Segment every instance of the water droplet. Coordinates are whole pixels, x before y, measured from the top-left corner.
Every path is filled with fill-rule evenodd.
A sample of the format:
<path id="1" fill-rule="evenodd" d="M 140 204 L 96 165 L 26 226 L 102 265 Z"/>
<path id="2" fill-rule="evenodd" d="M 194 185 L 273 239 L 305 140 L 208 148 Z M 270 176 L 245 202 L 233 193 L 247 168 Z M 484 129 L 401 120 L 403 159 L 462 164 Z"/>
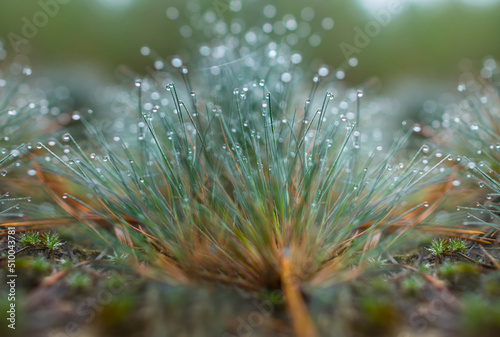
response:
<path id="1" fill-rule="evenodd" d="M 302 59 L 302 58 L 301 54 L 296 53 L 291 56 L 291 61 L 293 64 L 297 64 L 301 63 Z"/>
<path id="2" fill-rule="evenodd" d="M 142 46 L 144 47 L 141 47 L 140 52 L 143 56 L 149 56 L 151 52 L 150 48 L 146 46 Z"/>
<path id="3" fill-rule="evenodd" d="M 318 74 L 319 76 L 324 77 L 328 76 L 329 72 L 329 69 L 326 67 L 320 67 L 318 70 Z"/>
<path id="4" fill-rule="evenodd" d="M 177 67 L 175 68 L 179 68 L 183 65 L 183 61 L 180 58 L 176 57 L 174 57 L 171 62 L 172 66 Z"/>
<path id="5" fill-rule="evenodd" d="M 288 72 L 285 72 L 281 74 L 281 81 L 285 82 L 286 83 L 290 82 L 292 79 L 292 74 Z"/>
<path id="6" fill-rule="evenodd" d="M 276 15 L 277 11 L 276 7 L 272 5 L 266 5 L 263 10 L 263 14 L 268 18 L 272 18 Z"/>

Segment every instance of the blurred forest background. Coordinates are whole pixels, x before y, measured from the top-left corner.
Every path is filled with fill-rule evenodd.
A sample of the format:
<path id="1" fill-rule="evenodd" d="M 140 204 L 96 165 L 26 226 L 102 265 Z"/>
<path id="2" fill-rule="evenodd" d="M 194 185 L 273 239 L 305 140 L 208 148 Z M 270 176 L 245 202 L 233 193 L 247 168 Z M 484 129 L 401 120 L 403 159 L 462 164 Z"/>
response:
<path id="1" fill-rule="evenodd" d="M 190 23 L 182 9 L 194 2 L 202 11 L 219 6 L 231 0 L 164 0 L 61 0 L 59 12 L 29 40 L 31 46 L 29 51 L 24 51 L 29 55 L 34 73 L 58 79 L 63 83 L 93 81 L 99 78 L 102 83 L 118 80 L 115 71 L 119 65 L 127 65 L 140 74 L 146 74 L 145 68 L 154 62 L 139 52 L 142 46 L 149 46 L 158 56 L 167 57 L 181 52 L 198 54 L 198 50 L 189 48 L 195 44 L 180 35 L 179 28 Z M 404 10 L 401 14 L 392 17 L 390 24 L 372 39 L 371 43 L 358 54 L 359 65 L 349 70 L 345 80 L 352 85 L 357 85 L 372 77 L 381 78 L 381 93 L 392 92 L 393 97 L 398 95 L 398 90 L 410 91 L 423 87 L 431 94 L 435 85 L 456 87 L 460 72 L 469 70 L 478 71 L 484 58 L 488 56 L 500 58 L 500 2 L 491 0 L 433 0 L 419 1 L 401 0 Z M 340 47 L 342 42 L 353 44 L 355 26 L 364 28 L 367 22 L 374 19 L 372 11 L 383 9 L 387 6 L 386 0 L 322 0 L 298 1 L 282 0 L 265 2 L 248 0 L 245 4 L 255 2 L 255 6 L 246 6 L 244 13 L 224 12 L 224 20 L 228 22 L 234 17 L 244 17 L 249 26 L 253 19 L 260 25 L 263 20 L 263 7 L 270 2 L 278 9 L 274 21 L 290 13 L 300 20 L 301 10 L 306 6 L 313 8 L 317 16 L 311 22 L 327 15 L 334 19 L 334 28 L 321 33 L 322 43 L 312 51 L 316 60 L 311 66 L 311 72 L 317 71 L 317 64 L 324 63 L 336 67 L 346 61 Z M 50 0 L 1 0 L 0 5 L 0 38 L 10 57 L 13 53 L 7 35 L 12 32 L 20 35 L 24 16 L 30 20 L 41 8 L 39 4 Z M 402 88 L 401 83 L 420 83 L 419 80 L 430 85 L 406 85 Z M 167 16 L 167 9 L 177 7 L 181 13 L 177 16 L 175 10 Z"/>

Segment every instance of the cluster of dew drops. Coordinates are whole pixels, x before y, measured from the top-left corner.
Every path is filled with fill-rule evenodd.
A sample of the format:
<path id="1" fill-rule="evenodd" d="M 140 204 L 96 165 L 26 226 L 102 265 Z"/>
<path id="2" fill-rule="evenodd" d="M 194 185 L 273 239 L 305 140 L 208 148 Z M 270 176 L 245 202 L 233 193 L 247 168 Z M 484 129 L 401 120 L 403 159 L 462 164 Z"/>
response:
<path id="1" fill-rule="evenodd" d="M 290 14 L 285 14 L 279 17 L 277 8 L 273 5 L 269 4 L 261 8 L 263 20 L 260 25 L 249 27 L 248 23 L 236 15 L 229 23 L 222 19 L 221 14 L 215 7 L 209 7 L 205 10 L 201 8 L 200 4 L 194 1 L 186 1 L 184 8 L 176 7 L 170 7 L 166 9 L 166 17 L 173 22 L 182 22 L 178 32 L 184 38 L 193 38 L 197 41 L 203 40 L 195 34 L 210 38 L 211 43 L 201 43 L 198 47 L 199 54 L 212 60 L 223 59 L 229 52 L 232 47 L 237 46 L 239 55 L 248 56 L 253 47 L 267 40 L 266 50 L 267 58 L 286 68 L 303 62 L 303 56 L 298 52 L 292 52 L 292 48 L 304 40 L 312 47 L 320 46 L 322 38 L 321 34 L 333 30 L 335 23 L 331 17 L 322 17 L 313 8 L 307 7 L 303 8 L 297 16 Z M 148 94 L 151 100 L 143 103 L 142 110 L 149 114 L 157 112 L 163 107 L 169 106 L 169 99 L 163 97 L 157 89 L 147 81 L 136 80 L 135 84 L 144 94 Z M 146 46 L 140 49 L 141 55 L 153 58 L 155 69 L 159 71 L 164 69 L 168 63 L 174 68 L 179 68 L 184 74 L 188 74 L 188 68 L 184 65 L 186 60 L 179 56 L 174 56 L 167 60 L 159 58 L 156 53 Z M 339 100 L 338 106 L 331 106 L 329 113 L 339 116 L 343 122 L 354 121 L 355 114 L 350 108 L 352 103 L 356 101 L 356 90 L 350 92 L 347 98 Z M 285 70 L 281 74 L 279 83 L 275 83 L 277 92 L 282 91 L 285 84 L 292 82 L 294 75 L 290 70 Z M 318 82 L 320 78 L 328 76 L 332 70 L 331 66 L 320 65 L 312 81 Z M 243 2 L 238 0 L 231 0 L 227 10 L 236 13 L 241 12 L 243 8 Z M 244 100 L 248 92 L 248 86 L 244 86 L 240 89 L 235 87 L 233 92 Z M 336 79 L 341 80 L 345 78 L 345 69 L 340 66 L 333 74 Z M 247 66 L 259 67 L 257 62 L 250 57 L 244 59 Z M 220 75 L 220 67 L 213 66 L 209 68 L 211 75 Z M 348 67 L 354 67 L 358 65 L 358 60 L 353 58 L 348 61 Z M 382 133 L 380 129 L 373 129 L 375 138 L 381 138 Z M 136 126 L 139 130 L 145 128 L 145 123 L 140 120 Z M 330 93 L 331 97 L 340 96 L 333 87 Z M 287 102 L 283 100 L 279 104 L 279 108 L 286 108 Z M 264 79 L 252 84 L 264 87 Z M 163 82 L 163 87 L 170 90 L 172 84 Z M 180 19 L 183 15 L 183 10 L 187 11 L 186 18 Z M 321 29 L 316 29 L 314 23 L 319 23 Z M 238 132 L 238 128 L 231 128 L 232 132 Z M 287 58 L 281 53 L 284 47 Z M 361 141 L 366 141 L 366 137 L 362 134 Z M 212 107 L 213 111 L 218 115 L 217 108 Z M 265 39 L 264 36 L 272 36 L 272 39 Z M 279 37 L 279 44 L 273 41 Z M 266 110 L 263 102 L 263 115 Z M 214 46 L 213 41 L 219 41 Z M 197 95 L 191 91 L 191 96 Z M 178 113 L 176 107 L 173 113 Z M 119 122 L 121 129 L 123 123 Z M 308 119 L 303 121 L 308 124 Z M 306 101 L 306 105 L 311 102 Z"/>
<path id="2" fill-rule="evenodd" d="M 311 7 L 305 7 L 296 15 L 288 13 L 279 16 L 276 6 L 269 4 L 258 8 L 262 13 L 255 13 L 262 18 L 259 22 L 247 22 L 242 15 L 238 15 L 251 8 L 245 8 L 242 0 L 231 0 L 223 11 L 214 5 L 204 9 L 197 1 L 187 1 L 183 7 L 167 7 L 165 16 L 174 23 L 180 23 L 178 30 L 181 38 L 198 41 L 208 38 L 208 43 L 199 43 L 195 46 L 201 56 L 208 57 L 215 61 L 224 59 L 233 49 L 237 49 L 237 54 L 242 57 L 249 56 L 256 47 L 267 41 L 268 45 L 267 57 L 276 59 L 277 64 L 284 64 L 288 62 L 292 64 L 300 64 L 303 60 L 303 56 L 299 53 L 293 53 L 289 61 L 280 56 L 279 49 L 289 51 L 293 48 L 307 44 L 311 49 L 320 46 L 326 34 L 334 28 L 335 23 L 332 17 L 323 17 Z M 158 57 L 147 45 L 139 49 L 142 55 L 152 57 L 156 70 L 163 70 L 166 66 L 166 61 Z M 357 58 L 353 57 L 344 65 L 338 67 L 335 74 L 336 78 L 340 80 L 345 79 L 347 67 L 355 67 L 359 64 Z M 185 62 L 182 57 L 175 56 L 169 59 L 172 67 L 181 68 Z M 282 81 L 286 83 L 292 80 L 291 72 L 284 72 L 281 77 Z M 319 76 L 326 76 L 330 70 L 326 67 L 320 67 Z M 217 66 L 209 69 L 214 75 L 218 75 L 220 70 Z M 234 17 L 229 21 L 223 13 L 232 12 Z M 247 57 L 246 62 L 251 63 L 255 61 Z M 185 54 L 184 58 L 191 58 L 190 54 Z"/>
<path id="3" fill-rule="evenodd" d="M 6 101 L 7 97 L 4 95 L 9 95 L 5 113 L 0 116 L 2 127 L 0 131 L 0 158 L 3 162 L 0 172 L 0 177 L 7 177 L 12 167 L 19 168 L 22 164 L 21 158 L 26 150 L 32 150 L 33 146 L 30 142 L 26 143 L 26 136 L 34 137 L 39 136 L 40 131 L 53 120 L 62 125 L 67 124 L 72 120 L 71 113 L 63 113 L 74 103 L 70 96 L 69 89 L 63 86 L 54 86 L 51 80 L 46 78 L 31 78 L 32 70 L 29 66 L 29 59 L 23 55 L 15 55 L 10 62 L 8 67 L 0 69 L 0 100 Z M 20 209 L 20 201 L 31 202 L 31 197 L 12 197 L 10 192 L 4 192 L 0 197 L 0 215 L 24 216 Z M 8 54 L 1 40 L 0 43 L 0 61 L 7 59 Z M 35 176 L 37 172 L 32 168 L 28 168 L 26 173 L 30 176 Z M 7 88 L 16 85 L 16 91 L 12 96 Z M 48 156 L 45 160 L 52 160 Z M 22 132 L 18 131 L 21 126 Z"/>
<path id="4" fill-rule="evenodd" d="M 208 36 L 227 37 L 242 35 L 247 45 L 251 46 L 257 44 L 260 34 L 271 34 L 281 37 L 281 41 L 292 48 L 298 44 L 300 39 L 305 39 L 312 48 L 321 45 L 322 37 L 312 29 L 311 25 L 313 20 L 320 22 L 323 30 L 328 31 L 334 28 L 334 21 L 331 17 L 317 18 L 318 14 L 310 7 L 303 8 L 298 18 L 291 14 L 286 14 L 278 19 L 276 6 L 270 4 L 263 7 L 262 13 L 266 21 L 259 27 L 248 27 L 245 21 L 236 17 L 228 24 L 218 18 L 219 13 L 213 9 L 209 9 L 203 12 L 198 2 L 188 0 L 184 6 L 190 14 L 191 22 L 180 26 L 179 33 L 182 37 L 188 39 L 198 32 Z M 354 120 L 355 116 L 349 109 L 351 104 L 363 96 L 362 91 L 354 91 L 345 99 L 339 100 L 338 104 L 330 108 L 330 113 L 338 115 L 343 122 Z M 20 104 L 17 109 L 13 108 L 8 110 L 7 115 L 15 117 L 25 104 L 31 109 L 39 109 L 41 114 L 51 114 L 56 116 L 61 113 L 55 108 L 49 108 L 48 100 L 44 98 L 39 101 Z M 226 52 L 224 45 L 213 46 L 209 44 L 202 44 L 198 49 L 200 55 L 215 59 L 223 58 Z M 153 90 L 150 94 L 150 98 L 157 103 L 145 102 L 143 108 L 147 111 L 157 112 L 161 106 L 168 105 L 168 99 L 162 98 L 158 91 Z M 460 117 L 453 117 L 449 114 L 445 113 L 442 121 L 432 121 L 432 127 L 436 128 L 440 126 L 447 127 L 453 122 L 460 123 Z M 496 62 L 492 59 L 487 59 L 481 72 L 482 78 L 490 78 L 496 68 Z M 165 14 L 169 20 L 177 21 L 182 14 L 177 7 L 168 7 Z M 182 58 L 175 56 L 170 59 L 170 65 L 187 73 L 187 69 Z M 279 46 L 272 42 L 268 46 L 268 58 L 277 58 L 278 63 L 286 62 L 279 58 L 277 50 Z M 242 11 L 243 2 L 239 0 L 230 0 L 229 5 L 229 10 L 236 13 Z M 292 53 L 287 61 L 291 64 L 300 64 L 303 60 L 301 53 Z M 294 75 L 289 71 L 284 71 L 280 77 L 282 83 L 288 83 L 292 81 Z M 331 68 L 325 66 L 321 66 L 317 73 L 318 78 L 329 76 Z M 1 147 L 0 153 L 4 155 L 19 156 L 19 149 L 9 150 Z M 234 89 L 233 93 L 244 99 L 248 91 L 248 87 Z M 165 61 L 159 58 L 154 60 L 154 66 L 157 71 L 165 68 Z M 345 78 L 345 69 L 338 68 L 334 74 L 336 79 L 341 80 Z M 139 50 L 143 56 L 154 56 L 149 47 L 144 46 Z M 427 101 L 424 107 L 429 112 L 436 111 L 436 103 Z M 138 79 L 134 85 L 146 91 L 150 88 Z M 358 65 L 357 59 L 353 58 L 348 63 L 351 68 Z M 240 54 L 248 54 L 249 48 L 243 45 L 240 49 Z M 424 131 L 420 125 L 415 125 L 412 130 L 417 133 Z M 458 91 L 464 92 L 468 84 L 463 83 L 458 86 Z M 423 145 L 421 149 L 424 154 L 430 152 L 429 145 Z M 8 82 L 0 77 L 0 87 L 5 87 Z M 27 67 L 22 72 L 27 76 L 31 75 L 31 70 Z M 218 68 L 214 67 L 210 69 L 213 75 L 218 75 Z M 65 142 L 70 140 L 70 134 L 64 134 L 62 138 Z M 460 181 L 456 179 L 452 181 L 453 186 L 460 186 Z M 469 127 L 473 131 L 478 130 L 479 126 L 473 124 Z M 36 175 L 36 170 L 30 169 L 27 173 L 32 176 Z M 477 166 L 473 161 L 466 166 L 473 169 Z M 331 100 L 336 95 L 334 90 L 328 93 Z M 500 149 L 500 144 L 494 144 L 489 149 Z M 63 98 L 67 95 L 61 88 L 59 97 Z M 253 85 L 265 86 L 265 82 L 262 80 Z M 488 97 L 481 97 L 481 103 L 487 103 Z M 72 114 L 71 119 L 78 120 L 79 114 Z M 51 140 L 46 145 L 55 146 L 56 142 Z M 438 152 L 433 155 L 437 158 L 441 158 L 442 154 Z M 6 176 L 8 171 L 2 170 L 0 176 Z M 145 128 L 144 122 L 139 122 L 138 127 Z M 207 23 L 211 26 L 211 30 L 205 29 Z M 2 57 L 3 48 L 0 48 L 0 60 Z M 36 148 L 41 149 L 43 144 L 37 144 Z M 114 141 L 120 141 L 120 137 L 115 136 Z M 65 147 L 64 152 L 69 153 L 69 147 Z M 49 161 L 54 159 L 48 156 L 44 159 Z M 284 124 L 288 122 L 285 117 L 281 122 Z M 424 164 L 429 160 L 425 157 L 422 160 Z M 232 128 L 231 132 L 237 132 L 237 128 Z M 69 161 L 68 157 L 62 156 L 64 160 Z M 8 137 L 4 137 L 3 141 L 9 141 Z M 452 156 L 447 156 L 448 160 L 453 160 Z M 92 154 L 90 159 L 94 159 L 96 155 Z M 479 186 L 484 187 L 483 183 L 479 182 Z M 360 136 L 356 130 L 355 137 Z M 376 147 L 380 151 L 383 147 Z M 263 115 L 266 107 L 263 106 Z M 172 89 L 167 85 L 167 90 Z M 67 199 L 67 194 L 62 197 Z M 462 160 L 458 156 L 457 161 Z M 467 174 L 468 179 L 472 176 Z"/>

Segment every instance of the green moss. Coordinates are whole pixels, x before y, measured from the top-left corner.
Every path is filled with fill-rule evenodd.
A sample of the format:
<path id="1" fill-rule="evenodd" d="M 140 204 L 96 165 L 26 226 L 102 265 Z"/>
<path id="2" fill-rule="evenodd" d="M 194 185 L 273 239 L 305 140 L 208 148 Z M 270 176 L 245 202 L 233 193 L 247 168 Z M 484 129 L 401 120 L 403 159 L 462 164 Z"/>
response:
<path id="1" fill-rule="evenodd" d="M 119 253 L 115 251 L 114 251 L 113 255 L 110 255 L 106 258 L 113 263 L 117 264 L 121 264 L 127 261 L 127 260 L 129 256 L 127 253 Z"/>
<path id="2" fill-rule="evenodd" d="M 393 301 L 388 296 L 369 296 L 361 299 L 359 304 L 360 308 L 360 318 L 362 319 L 362 323 L 358 322 L 358 329 L 361 329 L 363 333 L 368 333 L 372 336 L 387 336 L 397 324 L 400 318 L 398 309 L 395 306 Z"/>
<path id="3" fill-rule="evenodd" d="M 38 232 L 34 233 L 35 232 L 28 232 L 21 235 L 18 242 L 21 247 L 33 247 L 33 248 L 37 247 L 40 243 L 40 236 Z"/>
<path id="4" fill-rule="evenodd" d="M 484 294 L 489 297 L 496 296 L 496 297 L 500 297 L 500 272 L 498 271 L 484 276 L 481 280 L 481 288 Z"/>
<path id="5" fill-rule="evenodd" d="M 490 337 L 498 336 L 498 332 L 500 331 L 500 301 L 491 302 L 478 295 L 471 295 L 463 299 L 465 300 L 463 302 L 462 319 L 461 319 L 466 336 L 485 336 Z"/>
<path id="6" fill-rule="evenodd" d="M 49 250 L 47 251 L 53 252 L 55 251 L 64 245 L 64 244 L 59 238 L 59 234 L 55 233 L 48 232 L 43 234 L 42 235 L 40 240 L 43 248 Z"/>
<path id="7" fill-rule="evenodd" d="M 50 261 L 49 262 L 46 258 L 40 257 L 36 257 L 38 258 L 31 259 L 31 267 L 33 271 L 40 273 L 49 273 L 52 267 Z"/>
<path id="8" fill-rule="evenodd" d="M 371 290 L 375 293 L 379 293 L 388 294 L 391 290 L 391 285 L 386 278 L 382 277 L 378 277 L 374 279 L 369 283 Z"/>
<path id="9" fill-rule="evenodd" d="M 87 292 L 91 287 L 92 283 L 92 279 L 86 274 L 80 272 L 76 272 L 71 275 L 68 279 L 68 283 L 72 289 L 78 292 Z"/>
<path id="10" fill-rule="evenodd" d="M 99 322 L 101 326 L 105 329 L 109 329 L 115 331 L 118 329 L 123 329 L 122 332 L 125 333 L 129 332 L 127 327 L 130 327 L 129 323 L 129 319 L 134 315 L 134 309 L 136 306 L 136 298 L 129 294 L 114 294 L 110 303 L 103 306 L 101 313 L 99 315 Z"/>
<path id="11" fill-rule="evenodd" d="M 438 277 L 446 282 L 450 286 L 454 289 L 459 291 L 476 290 L 479 284 L 480 280 L 480 269 L 478 266 L 468 263 L 444 263 L 438 270 Z"/>
<path id="12" fill-rule="evenodd" d="M 445 255 L 447 248 L 447 242 L 442 239 L 432 240 L 430 247 L 428 249 L 431 255 L 438 258 Z"/>
<path id="13" fill-rule="evenodd" d="M 401 283 L 401 290 L 402 290 L 404 294 L 413 296 L 419 294 L 422 289 L 424 284 L 421 279 L 420 277 L 413 275 L 404 279 Z"/>
<path id="14" fill-rule="evenodd" d="M 451 254 L 452 253 L 465 253 L 467 246 L 464 240 L 458 239 L 450 239 L 448 243 L 448 248 Z"/>
<path id="15" fill-rule="evenodd" d="M 447 256 L 451 256 L 457 253 L 464 253 L 467 248 L 465 241 L 458 239 L 444 239 L 438 238 L 440 239 L 433 240 L 429 248 L 427 248 L 431 255 L 435 257 L 440 261 L 443 257 Z"/>

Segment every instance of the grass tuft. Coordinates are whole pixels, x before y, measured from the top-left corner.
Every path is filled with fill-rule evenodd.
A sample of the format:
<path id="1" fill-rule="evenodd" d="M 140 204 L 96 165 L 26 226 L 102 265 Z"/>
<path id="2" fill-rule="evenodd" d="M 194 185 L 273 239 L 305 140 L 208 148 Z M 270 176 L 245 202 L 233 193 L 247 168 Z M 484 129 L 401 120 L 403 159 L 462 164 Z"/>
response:
<path id="1" fill-rule="evenodd" d="M 317 102 L 308 97 L 301 106 L 279 104 L 293 93 L 291 85 L 271 93 L 272 81 L 257 80 L 237 87 L 223 73 L 215 78 L 220 81 L 212 98 L 202 102 L 194 91 L 182 92 L 173 84 L 168 84 L 164 93 L 169 102 L 166 106 L 154 105 L 151 111 L 141 111 L 135 139 L 115 136 L 110 143 L 97 124 L 93 113 L 82 115 L 82 120 L 96 146 L 85 151 L 69 133 L 53 148 L 40 143 L 37 147 L 53 156 L 58 164 L 39 163 L 44 169 L 39 175 L 57 202 L 70 214 L 87 225 L 111 245 L 114 239 L 109 233 L 113 233 L 124 252 L 138 261 L 145 261 L 177 282 L 215 282 L 238 286 L 250 290 L 271 289 L 304 283 L 325 284 L 333 282 L 341 271 L 354 264 L 371 264 L 369 258 L 378 258 L 411 229 L 418 225 L 435 209 L 451 183 L 438 167 L 450 158 L 441 154 L 429 156 L 428 146 L 422 146 L 407 164 L 395 157 L 401 154 L 414 129 L 403 125 L 399 136 L 386 153 L 381 152 L 382 146 L 361 142 L 360 120 L 351 120 L 344 115 L 331 115 L 329 107 L 335 99 L 329 91 Z M 147 90 L 157 90 L 147 79 L 136 85 L 143 101 Z M 356 95 L 353 105 L 360 109 L 362 95 Z M 425 155 L 425 164 L 418 160 Z"/>

